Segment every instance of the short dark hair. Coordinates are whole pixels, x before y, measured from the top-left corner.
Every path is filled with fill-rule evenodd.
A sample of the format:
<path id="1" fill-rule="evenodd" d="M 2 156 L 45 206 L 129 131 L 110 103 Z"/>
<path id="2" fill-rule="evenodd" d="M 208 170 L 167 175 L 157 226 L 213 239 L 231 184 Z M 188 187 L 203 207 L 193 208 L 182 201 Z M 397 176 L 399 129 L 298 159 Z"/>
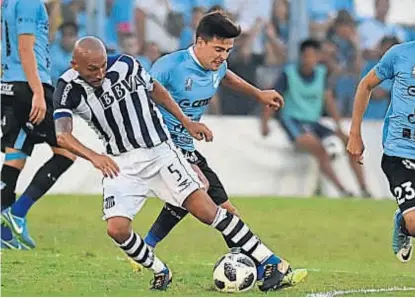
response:
<path id="1" fill-rule="evenodd" d="M 77 34 L 79 30 L 79 29 L 78 25 L 76 23 L 72 22 L 65 22 L 63 23 L 59 26 L 59 32 L 60 30 L 63 34 L 63 31 L 67 28 L 72 28 Z"/>
<path id="2" fill-rule="evenodd" d="M 236 38 L 241 34 L 241 30 L 240 26 L 235 24 L 228 16 L 218 11 L 214 11 L 216 12 L 209 13 L 203 16 L 196 30 L 196 40 L 199 36 L 205 40 L 211 40 L 215 37 L 221 39 Z"/>
<path id="3" fill-rule="evenodd" d="M 312 48 L 316 50 L 320 50 L 321 49 L 321 45 L 320 42 L 314 39 L 306 39 L 308 40 L 304 40 L 300 45 L 300 53 L 302 53 L 308 48 Z"/>

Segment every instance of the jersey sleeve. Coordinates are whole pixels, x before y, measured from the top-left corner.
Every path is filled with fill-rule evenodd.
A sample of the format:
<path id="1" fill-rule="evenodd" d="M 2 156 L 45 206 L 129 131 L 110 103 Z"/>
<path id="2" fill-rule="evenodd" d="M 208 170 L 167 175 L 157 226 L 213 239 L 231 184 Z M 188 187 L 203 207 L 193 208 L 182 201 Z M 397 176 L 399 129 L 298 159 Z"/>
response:
<path id="1" fill-rule="evenodd" d="M 394 64 L 397 54 L 396 45 L 388 50 L 374 68 L 376 74 L 378 78 L 382 81 L 386 80 L 387 79 L 391 79 L 395 76 Z"/>
<path id="2" fill-rule="evenodd" d="M 16 5 L 16 27 L 18 35 L 25 34 L 29 34 L 34 35 L 37 30 L 37 18 L 36 20 L 41 3 L 37 0 L 19 0 Z"/>
<path id="3" fill-rule="evenodd" d="M 154 86 L 154 82 L 152 76 L 146 71 L 144 67 L 140 64 L 139 71 L 138 70 L 138 75 L 143 79 L 145 88 L 149 91 L 153 91 Z M 139 63 L 138 60 L 137 63 Z"/>
<path id="4" fill-rule="evenodd" d="M 150 70 L 150 73 L 152 77 L 165 87 L 169 85 L 170 81 L 171 63 L 168 62 L 170 61 L 165 58 L 167 57 L 162 57 L 154 63 Z"/>
<path id="5" fill-rule="evenodd" d="M 55 120 L 62 117 L 72 117 L 74 110 L 80 105 L 81 99 L 82 94 L 77 87 L 70 83 L 64 81 L 64 80 L 60 79 L 57 84 L 53 97 L 54 113 L 53 115 Z"/>

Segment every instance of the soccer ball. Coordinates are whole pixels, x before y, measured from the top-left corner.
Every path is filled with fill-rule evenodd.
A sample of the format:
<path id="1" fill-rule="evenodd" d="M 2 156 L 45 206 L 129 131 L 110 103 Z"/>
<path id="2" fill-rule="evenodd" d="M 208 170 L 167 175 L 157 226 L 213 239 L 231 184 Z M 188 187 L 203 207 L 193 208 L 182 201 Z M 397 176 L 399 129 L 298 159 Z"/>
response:
<path id="1" fill-rule="evenodd" d="M 243 292 L 247 291 L 253 287 L 257 279 L 257 269 L 255 264 L 251 258 L 237 251 L 234 251 L 221 257 L 215 264 L 213 272 L 213 278 L 216 289 L 222 292 L 232 293 L 239 292 Z"/>

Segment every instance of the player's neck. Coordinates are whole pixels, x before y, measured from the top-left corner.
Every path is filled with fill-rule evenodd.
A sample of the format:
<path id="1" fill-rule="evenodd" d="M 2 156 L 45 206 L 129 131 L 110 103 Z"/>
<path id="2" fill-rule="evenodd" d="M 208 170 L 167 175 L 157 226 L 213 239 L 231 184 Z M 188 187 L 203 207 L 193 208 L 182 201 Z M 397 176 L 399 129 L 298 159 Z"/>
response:
<path id="1" fill-rule="evenodd" d="M 203 64 L 201 58 L 200 60 L 201 55 L 198 48 L 194 46 L 192 46 L 193 56 L 194 59 L 196 63 L 202 67 L 203 69 L 208 70 L 208 67 L 207 67 Z"/>

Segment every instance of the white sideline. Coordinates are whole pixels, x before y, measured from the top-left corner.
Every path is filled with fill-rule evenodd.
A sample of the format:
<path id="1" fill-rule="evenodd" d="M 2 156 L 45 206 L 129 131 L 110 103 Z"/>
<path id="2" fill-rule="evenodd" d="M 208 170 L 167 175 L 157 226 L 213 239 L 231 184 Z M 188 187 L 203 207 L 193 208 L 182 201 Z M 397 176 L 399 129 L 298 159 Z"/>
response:
<path id="1" fill-rule="evenodd" d="M 389 288 L 367 289 L 363 289 L 341 290 L 337 290 L 326 292 L 312 293 L 307 295 L 306 297 L 333 297 L 346 295 L 351 294 L 360 294 L 377 293 L 381 293 L 399 291 L 415 291 L 415 287 L 393 287 Z"/>

